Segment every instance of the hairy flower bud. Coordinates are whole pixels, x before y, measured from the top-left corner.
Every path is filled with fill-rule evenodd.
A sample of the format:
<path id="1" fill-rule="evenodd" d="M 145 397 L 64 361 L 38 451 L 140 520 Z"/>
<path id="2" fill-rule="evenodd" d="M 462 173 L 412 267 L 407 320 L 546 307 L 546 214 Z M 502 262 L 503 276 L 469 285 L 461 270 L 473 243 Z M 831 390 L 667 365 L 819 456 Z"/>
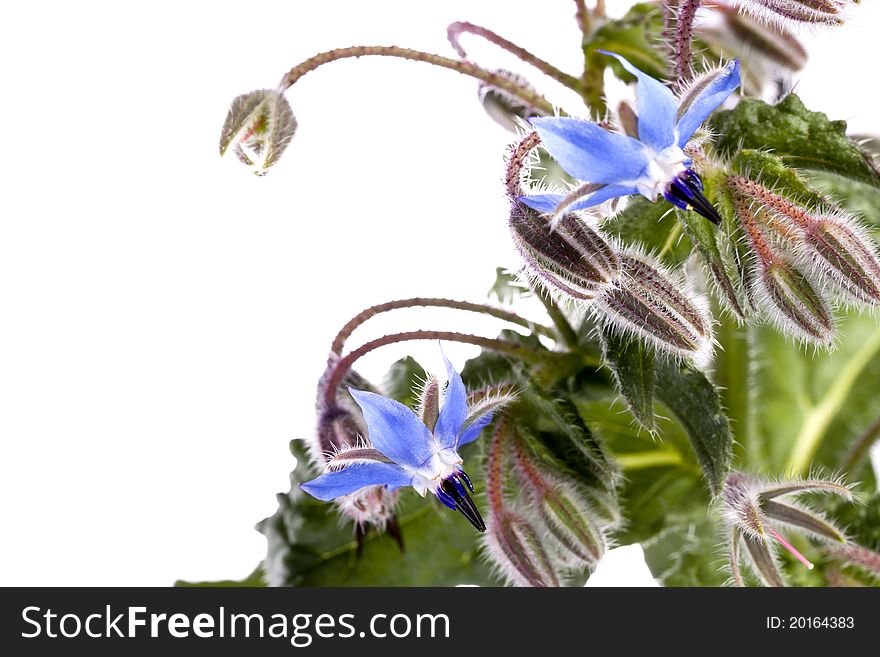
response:
<path id="1" fill-rule="evenodd" d="M 560 578 L 543 544 L 535 527 L 523 516 L 513 511 L 506 510 L 501 514 L 491 516 L 485 542 L 492 560 L 498 567 L 503 575 L 516 585 L 536 587 L 560 587 Z"/>
<path id="2" fill-rule="evenodd" d="M 790 332 L 802 339 L 827 348 L 832 346 L 835 335 L 835 327 L 830 310 L 824 298 L 815 288 L 805 273 L 785 254 L 779 253 L 766 235 L 762 226 L 773 226 L 772 217 L 768 216 L 767 205 L 759 202 L 755 208 L 755 200 L 744 196 L 742 185 L 757 185 L 741 177 L 732 177 L 731 184 L 735 195 L 734 206 L 753 256 L 752 271 L 747 275 L 750 285 L 749 292 L 766 316 L 782 330 Z"/>
<path id="3" fill-rule="evenodd" d="M 387 458 L 372 447 L 366 438 L 367 432 L 361 418 L 342 404 L 331 406 L 320 413 L 317 430 L 318 440 L 311 452 L 313 460 L 327 471 L 337 471 L 347 466 L 373 462 L 387 462 Z M 355 522 L 358 527 L 371 524 L 382 530 L 394 522 L 394 514 L 399 492 L 383 486 L 370 486 L 337 499 L 336 503 L 341 513 Z"/>
<path id="4" fill-rule="evenodd" d="M 782 223 L 789 245 L 805 267 L 814 269 L 838 291 L 857 302 L 874 305 L 880 301 L 880 262 L 875 245 L 864 229 L 853 216 L 839 209 L 813 211 L 794 203 L 783 196 L 747 178 L 734 175 L 730 182 L 738 193 L 758 204 Z"/>
<path id="5" fill-rule="evenodd" d="M 595 521 L 597 517 L 586 498 L 576 486 L 565 483 L 554 473 L 548 472 L 519 441 L 514 447 L 517 468 L 531 503 L 528 509 L 539 518 L 558 547 L 558 551 L 565 561 L 579 563 L 593 569 L 604 554 L 606 547 L 606 541 L 602 531 Z"/>
<path id="6" fill-rule="evenodd" d="M 684 281 L 668 272 L 654 259 L 636 252 L 620 253 L 621 274 L 615 284 L 606 288 L 596 299 L 596 307 L 605 322 L 613 327 L 646 340 L 662 351 L 685 357 L 707 358 L 711 354 L 713 343 L 712 323 L 705 302 L 695 294 Z"/>
<path id="7" fill-rule="evenodd" d="M 836 0 L 737 0 L 737 5 L 747 12 L 763 20 L 772 20 L 780 24 L 791 23 L 806 23 L 820 25 L 838 25 L 844 23 L 840 14 L 846 3 Z"/>
<path id="8" fill-rule="evenodd" d="M 772 23 L 750 16 L 741 9 L 729 5 L 726 0 L 713 2 L 712 10 L 719 18 L 697 25 L 696 33 L 716 49 L 730 56 L 747 55 L 749 74 L 754 75 L 766 66 L 790 72 L 800 71 L 805 65 L 808 57 L 806 49 L 794 33 L 785 26 L 778 23 Z"/>
<path id="9" fill-rule="evenodd" d="M 271 166 L 277 162 L 292 138 L 297 127 L 297 123 L 289 104 L 281 92 L 277 90 L 257 90 L 237 97 L 232 102 L 221 132 L 220 145 L 220 153 L 222 157 L 230 146 L 240 161 L 251 168 L 256 175 L 263 176 Z"/>
<path id="10" fill-rule="evenodd" d="M 524 273 L 553 292 L 560 293 L 573 299 L 583 301 L 593 299 L 599 290 L 609 285 L 618 276 L 619 262 L 614 249 L 601 235 L 573 214 L 566 214 L 561 217 L 555 228 L 551 230 L 550 222 L 541 214 L 519 202 L 513 201 L 509 223 L 515 246 L 525 262 Z"/>
<path id="11" fill-rule="evenodd" d="M 534 107 L 526 103 L 521 99 L 504 90 L 485 82 L 481 82 L 478 89 L 479 100 L 486 113 L 497 123 L 509 131 L 515 131 L 521 122 L 539 114 Z M 527 90 L 534 92 L 534 87 L 526 78 L 519 74 L 503 69 L 499 69 L 492 72 L 497 76 L 510 81 Z"/>

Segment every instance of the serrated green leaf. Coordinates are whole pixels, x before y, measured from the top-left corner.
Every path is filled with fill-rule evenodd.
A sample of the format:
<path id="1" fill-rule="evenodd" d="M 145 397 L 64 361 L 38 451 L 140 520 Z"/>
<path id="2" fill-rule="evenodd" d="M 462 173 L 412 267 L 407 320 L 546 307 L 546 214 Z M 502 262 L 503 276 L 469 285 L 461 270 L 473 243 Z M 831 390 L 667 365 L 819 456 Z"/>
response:
<path id="1" fill-rule="evenodd" d="M 611 371 L 618 389 L 632 415 L 643 428 L 651 432 L 656 431 L 656 425 L 653 405 L 654 393 L 654 364 L 655 358 L 654 349 L 643 341 L 603 328 L 601 332 L 604 360 Z"/>
<path id="2" fill-rule="evenodd" d="M 870 155 L 866 153 L 846 135 L 846 123 L 842 121 L 831 121 L 825 114 L 808 110 L 796 95 L 791 94 L 775 106 L 754 99 L 743 99 L 736 108 L 715 114 L 711 121 L 711 127 L 718 136 L 714 146 L 724 156 L 731 157 L 742 149 L 769 150 L 783 159 L 785 163 L 796 168 L 827 171 L 880 188 L 880 174 Z"/>
<path id="3" fill-rule="evenodd" d="M 702 372 L 688 364 L 668 360 L 658 361 L 656 371 L 656 394 L 675 415 L 685 430 L 702 469 L 710 491 L 714 494 L 719 493 L 730 467 L 733 438 L 728 419 L 722 407 L 718 391 Z"/>
<path id="4" fill-rule="evenodd" d="M 733 157 L 730 164 L 733 170 L 742 175 L 758 181 L 764 186 L 778 191 L 794 202 L 809 207 L 815 207 L 827 205 L 828 201 L 792 168 L 786 166 L 783 160 L 775 154 L 757 150 L 743 149 Z"/>
<path id="5" fill-rule="evenodd" d="M 300 454 L 300 464 L 294 473 L 290 493 L 278 495 L 279 507 L 276 513 L 259 523 L 258 528 L 267 538 L 268 548 L 264 566 L 267 581 L 273 585 L 296 586 L 452 586 L 458 584 L 492 585 L 499 583 L 491 576 L 490 567 L 478 555 L 478 535 L 470 525 L 457 515 L 440 506 L 432 496 L 423 499 L 410 490 L 402 491 L 397 517 L 406 548 L 402 553 L 392 537 L 372 531 L 364 538 L 362 554 L 358 557 L 353 527 L 350 523 L 340 524 L 334 506 L 315 499 L 301 491 L 297 484 L 311 478 L 304 454 Z M 482 489 L 482 479 L 477 472 L 470 473 L 478 489 Z"/>

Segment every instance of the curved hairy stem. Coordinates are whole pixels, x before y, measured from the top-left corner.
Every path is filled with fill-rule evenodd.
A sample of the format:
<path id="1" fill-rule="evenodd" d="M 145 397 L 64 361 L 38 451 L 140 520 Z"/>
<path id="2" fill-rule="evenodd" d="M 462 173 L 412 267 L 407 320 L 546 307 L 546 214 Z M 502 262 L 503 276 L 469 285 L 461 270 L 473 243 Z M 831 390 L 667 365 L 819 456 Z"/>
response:
<path id="1" fill-rule="evenodd" d="M 340 355 L 346 341 L 357 328 L 374 316 L 397 309 L 416 307 L 440 307 L 485 314 L 518 325 L 538 334 L 554 339 L 558 337 L 552 329 L 546 326 L 535 323 L 520 316 L 515 313 L 484 304 L 438 298 L 426 298 L 416 297 L 407 299 L 397 300 L 375 305 L 366 309 L 359 313 L 346 323 L 333 340 L 331 347 L 331 355 Z"/>
<path id="2" fill-rule="evenodd" d="M 331 370 L 323 390 L 324 402 L 328 408 L 335 405 L 338 388 L 353 365 L 359 358 L 380 347 L 401 342 L 417 340 L 440 340 L 470 344 L 510 355 L 532 364 L 538 364 L 545 359 L 542 354 L 520 343 L 483 337 L 465 333 L 446 331 L 418 330 L 387 335 L 369 342 L 354 350 L 331 365 Z"/>
<path id="3" fill-rule="evenodd" d="M 554 108 L 543 96 L 507 78 L 484 69 L 469 62 L 458 60 L 416 50 L 394 46 L 354 46 L 332 50 L 318 54 L 293 67 L 282 79 L 280 87 L 284 90 L 288 89 L 305 75 L 326 64 L 343 59 L 367 56 L 378 56 L 391 57 L 426 63 L 459 72 L 498 88 L 516 97 L 528 105 L 548 115 L 554 115 Z"/>
<path id="4" fill-rule="evenodd" d="M 562 71 L 548 62 L 538 57 L 527 50 L 502 37 L 489 29 L 468 22 L 460 21 L 449 25 L 447 29 L 447 38 L 460 57 L 466 58 L 467 54 L 459 41 L 462 34 L 469 33 L 480 37 L 509 52 L 560 83 L 580 93 L 581 87 L 581 80 Z"/>

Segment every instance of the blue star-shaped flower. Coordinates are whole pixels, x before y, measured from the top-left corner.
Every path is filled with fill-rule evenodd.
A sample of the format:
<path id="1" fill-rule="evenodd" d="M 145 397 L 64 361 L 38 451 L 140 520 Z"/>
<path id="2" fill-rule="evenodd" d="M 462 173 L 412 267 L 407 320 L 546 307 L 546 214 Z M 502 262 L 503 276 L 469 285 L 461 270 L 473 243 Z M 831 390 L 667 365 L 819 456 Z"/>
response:
<path id="1" fill-rule="evenodd" d="M 570 176 L 591 184 L 570 195 L 544 194 L 522 197 L 521 201 L 535 210 L 559 215 L 563 210 L 574 211 L 593 206 L 612 198 L 639 193 L 654 202 L 660 194 L 679 208 L 696 211 L 714 223 L 720 223 L 720 216 L 704 195 L 702 181 L 691 169 L 692 162 L 683 149 L 702 123 L 740 84 L 739 62 L 735 60 L 722 70 L 696 84 L 681 103 L 664 84 L 636 68 L 621 56 L 602 51 L 618 60 L 626 70 L 637 78 L 638 138 L 611 132 L 594 123 L 577 118 L 541 117 L 530 120 L 546 149 Z"/>
<path id="2" fill-rule="evenodd" d="M 475 492 L 471 482 L 462 469 L 462 460 L 458 453 L 460 447 L 476 439 L 493 416 L 488 412 L 467 424 L 468 415 L 467 394 L 460 376 L 444 356 L 448 378 L 448 383 L 435 425 L 432 430 L 408 407 L 394 400 L 372 393 L 350 389 L 350 393 L 362 411 L 369 435 L 371 447 L 358 447 L 342 452 L 339 459 L 332 460 L 329 471 L 300 486 L 309 494 L 323 501 L 330 501 L 368 486 L 385 485 L 392 489 L 411 485 L 422 497 L 429 491 L 448 507 L 459 511 L 480 531 L 485 531 L 485 524 L 468 491 Z"/>

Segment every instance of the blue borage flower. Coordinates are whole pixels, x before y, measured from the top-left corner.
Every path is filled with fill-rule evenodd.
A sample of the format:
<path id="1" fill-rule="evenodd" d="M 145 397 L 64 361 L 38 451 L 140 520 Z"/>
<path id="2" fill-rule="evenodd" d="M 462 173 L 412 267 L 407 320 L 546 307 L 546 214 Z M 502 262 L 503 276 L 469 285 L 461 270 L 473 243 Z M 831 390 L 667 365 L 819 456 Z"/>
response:
<path id="1" fill-rule="evenodd" d="M 595 123 L 576 118 L 542 117 L 530 119 L 545 148 L 569 175 L 587 183 L 567 196 L 555 194 L 543 194 L 521 197 L 521 201 L 533 209 L 560 217 L 564 211 L 574 211 L 597 205 L 612 198 L 639 193 L 654 202 L 660 194 L 678 208 L 696 211 L 717 225 L 721 217 L 703 194 L 703 186 L 699 177 L 691 168 L 692 160 L 684 151 L 685 146 L 702 123 L 740 84 L 739 62 L 735 60 L 727 66 L 700 79 L 678 101 L 664 84 L 636 68 L 620 55 L 599 51 L 617 59 L 626 70 L 637 78 L 638 137 L 611 132 Z"/>
<path id="2" fill-rule="evenodd" d="M 479 511 L 467 492 L 474 493 L 474 487 L 462 467 L 462 459 L 457 452 L 460 447 L 475 440 L 492 418 L 492 413 L 485 413 L 475 417 L 469 413 L 466 391 L 461 377 L 444 355 L 448 382 L 434 427 L 429 427 L 408 407 L 392 399 L 373 393 L 349 389 L 354 400 L 361 407 L 371 443 L 343 449 L 329 460 L 327 472 L 301 486 L 307 493 L 323 501 L 330 501 L 369 486 L 385 485 L 392 489 L 411 485 L 423 497 L 429 490 L 447 507 L 459 511 L 480 531 L 485 531 L 486 527 Z"/>

